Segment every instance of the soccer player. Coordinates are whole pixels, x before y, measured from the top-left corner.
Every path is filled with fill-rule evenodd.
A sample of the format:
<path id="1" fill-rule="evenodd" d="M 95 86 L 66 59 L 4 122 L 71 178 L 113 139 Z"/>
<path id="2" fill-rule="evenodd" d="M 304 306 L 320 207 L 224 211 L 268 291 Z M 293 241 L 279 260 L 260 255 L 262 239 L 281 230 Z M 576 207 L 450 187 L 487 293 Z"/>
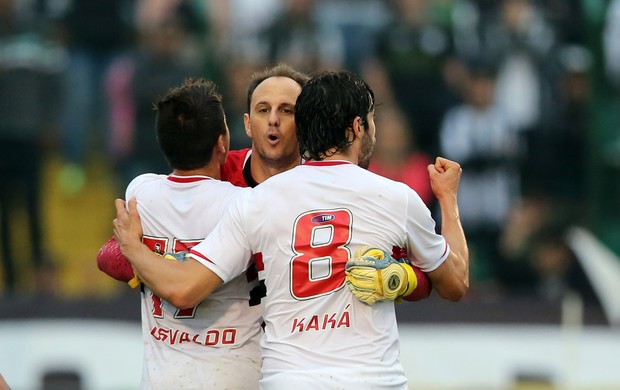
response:
<path id="1" fill-rule="evenodd" d="M 142 231 L 135 199 L 129 199 L 127 212 L 124 200 L 116 200 L 117 216 L 114 222 L 114 232 L 123 252 L 141 278 L 163 298 L 178 307 L 192 306 L 206 298 L 224 282 L 228 282 L 248 267 L 248 259 L 253 255 L 258 265 L 259 275 L 266 287 L 263 309 L 265 333 L 261 342 L 263 358 L 261 389 L 367 388 L 407 389 L 407 381 L 399 357 L 398 333 L 393 302 L 382 302 L 369 305 L 357 300 L 345 286 L 345 265 L 351 254 L 370 242 L 380 248 L 404 247 L 415 265 L 427 272 L 437 293 L 443 298 L 456 301 L 463 297 L 469 286 L 469 257 L 466 240 L 460 223 L 457 196 L 461 169 L 458 163 L 440 157 L 428 168 L 433 191 L 442 210 L 442 234 L 435 234 L 435 221 L 418 195 L 406 185 L 389 180 L 365 170 L 375 142 L 374 93 L 365 82 L 349 72 L 320 72 L 303 87 L 295 105 L 295 117 L 300 151 L 307 162 L 271 178 L 260 185 L 236 197 L 228 213 L 204 241 L 191 249 L 190 259 L 184 262 L 164 261 L 141 243 Z"/>
<path id="2" fill-rule="evenodd" d="M 241 281 L 245 278 L 253 278 L 251 267 L 235 284 L 222 290 L 223 299 L 221 294 L 196 305 L 193 312 L 184 308 L 178 311 L 167 302 L 161 299 L 146 286 L 142 286 L 142 322 L 145 347 L 145 357 L 142 387 L 169 388 L 225 388 L 254 389 L 258 387 L 260 356 L 256 341 L 257 334 L 262 334 L 260 312 L 261 286 Z M 253 187 L 271 175 L 299 164 L 301 160 L 295 131 L 294 108 L 296 98 L 309 77 L 283 64 L 254 73 L 248 88 L 248 112 L 244 117 L 246 132 L 253 141 L 252 148 L 229 152 L 224 164 L 219 164 L 221 180 L 226 180 L 238 187 Z M 145 235 L 144 241 L 159 253 L 182 251 L 206 236 L 204 229 L 191 233 L 191 227 L 201 223 L 208 226 L 205 221 L 198 221 L 206 211 L 193 212 L 196 208 L 214 209 L 213 215 L 224 210 L 228 201 L 213 202 L 218 194 L 212 194 L 199 199 L 191 195 L 193 185 L 177 183 L 179 202 L 170 199 L 170 204 L 159 210 L 149 206 L 148 212 L 152 220 L 158 221 L 166 217 L 179 222 L 192 210 L 192 216 L 183 230 L 185 239 L 193 238 L 182 246 L 180 242 L 163 245 L 158 239 Z M 136 280 L 131 266 L 120 252 L 118 244 L 113 237 L 99 251 L 97 261 L 100 269 L 117 280 L 125 281 Z M 148 193 L 146 198 L 154 205 L 160 205 L 156 193 Z M 201 112 L 197 100 L 191 108 Z M 254 370 L 248 374 L 243 371 L 247 365 Z M 185 185 L 191 193 L 184 195 L 182 190 Z M 235 370 L 235 361 L 239 362 L 240 371 Z M 142 200 L 143 193 L 137 192 L 137 197 Z M 210 225 L 220 218 L 210 219 Z M 187 208 L 182 214 L 179 208 Z M 186 329 L 192 325 L 192 333 Z M 251 337 L 243 336 L 251 331 Z M 222 361 L 222 366 L 213 364 Z"/>
<path id="3" fill-rule="evenodd" d="M 247 112 L 244 116 L 245 132 L 252 140 L 252 147 L 239 150 L 230 150 L 226 161 L 221 167 L 221 179 L 241 187 L 253 187 L 270 177 L 300 164 L 301 160 L 296 134 L 294 118 L 294 105 L 303 85 L 308 81 L 309 76 L 296 70 L 285 64 L 280 64 L 253 74 L 247 90 Z M 112 236 L 98 252 L 97 261 L 99 269 L 115 279 L 125 282 L 133 281 L 134 275 L 131 265 L 123 256 L 115 240 Z"/>
<path id="4" fill-rule="evenodd" d="M 127 188 L 126 196 L 140 199 L 140 211 L 143 217 L 144 243 L 154 253 L 165 254 L 186 251 L 204 239 L 223 216 L 232 200 L 241 192 L 248 190 L 220 180 L 220 169 L 227 156 L 230 138 L 220 97 L 211 81 L 188 79 L 180 87 L 174 88 L 156 102 L 157 117 L 156 128 L 158 143 L 173 171 L 170 175 L 144 174 L 134 178 Z M 141 388 L 168 389 L 224 388 L 256 389 L 260 374 L 261 359 L 259 345 L 262 329 L 260 301 L 253 292 L 258 285 L 255 272 L 240 272 L 230 283 L 219 288 L 205 301 L 195 305 L 175 307 L 163 299 L 147 285 L 142 286 L 141 316 L 144 345 L 144 359 Z"/>
<path id="5" fill-rule="evenodd" d="M 254 74 L 247 88 L 247 111 L 244 115 L 244 122 L 246 134 L 252 141 L 251 149 L 249 148 L 229 152 L 228 159 L 222 168 L 223 180 L 229 181 L 235 185 L 245 187 L 254 187 L 274 175 L 299 165 L 301 161 L 295 128 L 294 109 L 296 99 L 309 77 L 284 64 L 280 64 L 276 66 Z"/>

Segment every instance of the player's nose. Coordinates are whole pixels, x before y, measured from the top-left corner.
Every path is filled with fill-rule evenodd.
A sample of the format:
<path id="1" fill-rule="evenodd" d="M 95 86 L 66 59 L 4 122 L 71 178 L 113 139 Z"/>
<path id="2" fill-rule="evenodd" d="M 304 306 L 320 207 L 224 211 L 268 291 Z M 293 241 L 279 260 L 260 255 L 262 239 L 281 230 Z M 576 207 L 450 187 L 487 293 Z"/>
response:
<path id="1" fill-rule="evenodd" d="M 269 116 L 269 125 L 272 126 L 279 126 L 280 122 L 279 114 L 277 109 L 272 109 Z"/>

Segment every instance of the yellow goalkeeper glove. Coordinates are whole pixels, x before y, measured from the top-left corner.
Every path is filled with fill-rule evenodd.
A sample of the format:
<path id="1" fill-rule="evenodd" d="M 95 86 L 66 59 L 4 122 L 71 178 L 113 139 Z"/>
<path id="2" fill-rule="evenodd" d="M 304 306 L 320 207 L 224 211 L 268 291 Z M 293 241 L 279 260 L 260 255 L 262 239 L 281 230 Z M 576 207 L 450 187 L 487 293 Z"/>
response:
<path id="1" fill-rule="evenodd" d="M 163 254 L 163 255 L 157 252 L 155 252 L 159 255 L 162 255 L 164 259 L 183 261 L 187 260 L 189 253 L 185 251 L 180 251 L 182 252 L 175 253 L 167 252 Z M 127 282 L 131 288 L 135 288 L 139 286 L 141 283 L 141 281 L 138 275 L 134 273 L 134 277 L 130 280 Z"/>
<path id="2" fill-rule="evenodd" d="M 139 286 L 141 283 L 141 281 L 138 275 L 134 272 L 134 277 L 126 283 L 132 288 L 135 288 Z"/>
<path id="3" fill-rule="evenodd" d="M 354 256 L 347 261 L 345 271 L 347 284 L 353 295 L 361 301 L 370 305 L 380 301 L 400 301 L 403 297 L 412 293 L 417 286 L 417 278 L 413 269 L 409 264 L 396 260 L 388 253 L 378 248 L 365 246 L 359 249 Z"/>

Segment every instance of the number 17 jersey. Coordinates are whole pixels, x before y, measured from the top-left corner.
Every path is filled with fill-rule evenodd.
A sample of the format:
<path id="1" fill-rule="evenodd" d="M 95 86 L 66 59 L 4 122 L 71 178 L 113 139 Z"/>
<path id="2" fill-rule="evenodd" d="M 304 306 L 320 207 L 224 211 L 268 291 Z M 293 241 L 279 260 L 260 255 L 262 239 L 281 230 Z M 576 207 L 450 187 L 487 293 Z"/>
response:
<path id="1" fill-rule="evenodd" d="M 251 300 L 251 291 L 257 284 L 256 273 L 248 273 L 243 270 L 196 307 L 188 308 L 177 308 L 160 298 L 147 285 L 142 285 L 142 330 L 144 345 L 144 361 L 141 387 L 147 389 L 196 389 L 217 388 L 254 389 L 258 387 L 261 360 L 259 342 L 262 332 L 261 301 Z M 126 192 L 126 199 L 136 198 L 143 228 L 143 242 L 152 250 L 159 253 L 187 251 L 208 236 L 226 212 L 233 199 L 243 192 L 248 190 L 204 176 L 188 176 L 145 174 L 137 177 L 129 185 Z"/>

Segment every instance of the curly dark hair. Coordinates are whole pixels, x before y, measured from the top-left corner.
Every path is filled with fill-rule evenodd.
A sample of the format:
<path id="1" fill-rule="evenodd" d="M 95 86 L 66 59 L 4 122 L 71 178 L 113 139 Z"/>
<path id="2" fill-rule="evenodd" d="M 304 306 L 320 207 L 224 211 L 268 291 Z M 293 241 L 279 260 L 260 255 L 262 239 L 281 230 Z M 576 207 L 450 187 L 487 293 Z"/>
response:
<path id="1" fill-rule="evenodd" d="M 356 117 L 360 117 L 363 124 L 368 122 L 368 114 L 374 111 L 375 103 L 374 92 L 366 82 L 352 72 L 341 70 L 343 71 L 323 71 L 316 74 L 302 89 L 295 106 L 295 117 L 300 153 L 305 159 L 316 160 L 321 160 L 338 152 L 348 149 L 353 141 L 348 131 Z"/>
<path id="2" fill-rule="evenodd" d="M 188 78 L 178 87 L 170 89 L 164 96 L 159 98 L 154 105 L 157 113 L 156 122 L 157 141 L 168 162 L 173 169 L 188 170 L 198 169 L 207 165 L 211 160 L 214 147 L 220 135 L 226 134 L 227 128 L 221 95 L 217 91 L 216 85 L 211 80 Z"/>

